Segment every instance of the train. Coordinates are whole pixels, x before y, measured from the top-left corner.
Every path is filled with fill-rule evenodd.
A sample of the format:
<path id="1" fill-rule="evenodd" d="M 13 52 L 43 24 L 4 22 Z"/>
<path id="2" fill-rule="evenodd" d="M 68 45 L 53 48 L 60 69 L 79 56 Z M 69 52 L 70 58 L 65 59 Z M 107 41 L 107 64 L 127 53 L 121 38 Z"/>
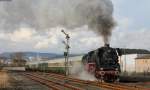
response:
<path id="1" fill-rule="evenodd" d="M 122 55 L 131 54 L 150 54 L 150 51 L 142 49 L 132 49 L 118 48 L 114 48 L 110 47 L 110 45 L 109 44 L 105 44 L 104 46 L 95 50 L 89 52 L 83 56 L 82 61 L 82 62 L 84 65 L 85 70 L 92 74 L 94 74 L 97 79 L 103 81 L 108 82 L 112 82 L 119 81 L 119 77 L 121 72 L 119 61 L 119 57 L 121 58 Z"/>
<path id="2" fill-rule="evenodd" d="M 121 71 L 120 67 L 119 58 L 120 57 L 123 55 L 130 54 L 150 54 L 150 51 L 142 49 L 135 49 L 117 48 L 111 48 L 109 44 L 105 44 L 104 46 L 97 49 L 89 52 L 86 54 L 78 56 L 70 57 L 69 58 L 69 66 L 67 67 L 71 68 L 72 67 L 74 63 L 81 64 L 83 65 L 84 70 L 88 72 L 89 73 L 93 74 L 98 80 L 102 80 L 106 82 L 114 82 L 119 80 L 120 75 Z M 54 73 L 65 74 L 65 62 L 64 58 L 56 58 L 58 59 L 54 59 L 45 61 L 32 61 L 27 63 L 26 66 L 26 70 L 33 71 L 52 72 Z"/>
<path id="3" fill-rule="evenodd" d="M 26 67 L 25 65 L 27 71 L 34 71 L 47 72 L 51 72 L 61 74 L 65 74 L 65 58 L 60 57 L 62 58 L 57 58 L 49 60 L 35 61 L 37 60 L 30 61 L 26 63 Z M 81 60 L 83 55 L 79 55 L 75 56 L 69 57 L 69 62 L 68 66 L 70 69 L 73 65 L 74 64 L 79 65 L 77 64 L 81 64 Z"/>

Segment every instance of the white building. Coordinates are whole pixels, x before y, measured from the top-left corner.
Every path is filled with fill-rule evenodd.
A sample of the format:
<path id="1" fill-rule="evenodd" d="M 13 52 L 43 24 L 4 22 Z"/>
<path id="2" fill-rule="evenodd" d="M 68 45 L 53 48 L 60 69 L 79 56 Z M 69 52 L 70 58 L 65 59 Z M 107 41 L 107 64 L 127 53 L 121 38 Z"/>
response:
<path id="1" fill-rule="evenodd" d="M 121 70 L 122 72 L 127 71 L 127 72 L 131 72 L 135 71 L 135 58 L 137 58 L 138 54 L 129 54 L 127 55 L 122 55 L 121 58 L 120 62 Z"/>
<path id="2" fill-rule="evenodd" d="M 136 67 L 136 72 L 139 73 L 144 73 L 142 72 L 146 73 L 150 73 L 150 55 L 147 55 L 143 56 L 136 58 L 135 69 Z"/>

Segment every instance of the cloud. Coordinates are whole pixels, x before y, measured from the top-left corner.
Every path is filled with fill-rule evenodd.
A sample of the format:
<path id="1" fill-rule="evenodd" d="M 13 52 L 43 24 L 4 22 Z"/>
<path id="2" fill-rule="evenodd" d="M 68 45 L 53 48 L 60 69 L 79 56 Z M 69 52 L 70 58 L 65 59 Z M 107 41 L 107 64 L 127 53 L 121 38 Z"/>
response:
<path id="1" fill-rule="evenodd" d="M 31 28 L 22 27 L 18 29 L 11 32 L 5 32 L 1 31 L 0 34 L 0 39 L 8 40 L 14 42 L 24 42 L 24 41 L 32 39 L 32 38 L 34 35 L 35 33 L 36 35 L 36 31 L 35 30 Z"/>
<path id="2" fill-rule="evenodd" d="M 149 43 L 150 35 L 149 37 L 150 33 L 150 30 L 149 29 L 141 28 L 143 29 L 135 30 L 130 31 L 132 30 L 124 30 L 122 31 L 116 30 L 113 35 L 112 40 L 112 42 L 111 40 L 113 46 L 116 47 L 132 48 L 134 48 L 149 49 L 150 51 L 150 41 Z"/>
<path id="3" fill-rule="evenodd" d="M 64 51 L 65 45 L 61 42 L 63 41 L 67 40 L 65 39 L 65 35 L 61 32 L 61 29 L 64 29 L 68 34 L 69 32 L 70 38 L 70 50 L 71 48 L 70 52 L 73 53 L 83 53 L 88 51 L 91 50 L 95 49 L 101 46 L 102 44 L 102 39 L 99 37 L 93 32 L 89 30 L 87 26 L 85 26 L 71 30 L 61 27 L 52 28 L 46 31 L 43 38 L 38 41 L 35 45 L 34 48 L 37 49 L 41 50 L 46 49 L 55 49 L 53 48 L 57 49 L 54 51 Z M 93 42 L 95 46 L 93 49 L 93 44 Z"/>
<path id="4" fill-rule="evenodd" d="M 95 33 L 90 30 L 89 29 L 87 25 L 83 25 L 85 26 L 75 28 L 75 29 L 70 30 L 63 27 L 55 27 L 47 29 L 43 31 L 36 31 L 35 29 L 28 27 L 23 26 L 17 29 L 10 32 L 8 32 L 0 31 L 0 39 L 3 44 L 1 42 L 0 46 L 4 48 L 2 51 L 22 51 L 26 50 L 27 51 L 29 50 L 46 52 L 48 51 L 55 52 L 59 53 L 64 51 L 65 46 L 63 45 L 62 41 L 65 40 L 65 36 L 61 31 L 63 28 L 70 36 L 70 47 L 71 45 L 70 52 L 73 53 L 85 53 L 92 50 L 96 49 L 104 45 L 104 44 L 101 37 L 96 35 Z M 110 43 L 112 47 L 134 48 L 140 48 L 149 49 L 150 51 L 150 45 L 149 41 L 150 37 L 150 32 L 149 28 L 143 28 L 135 30 L 133 28 L 131 31 L 131 26 L 135 24 L 132 23 L 134 23 L 132 19 L 125 17 L 118 20 L 118 25 L 116 29 L 115 31 L 114 29 L 112 36 L 111 43 Z"/>
<path id="5" fill-rule="evenodd" d="M 8 35 L 12 41 L 16 42 L 20 42 L 28 40 L 30 40 L 36 32 L 36 31 L 30 28 L 20 28 L 19 30 L 15 30 L 13 33 L 9 33 Z"/>
<path id="6" fill-rule="evenodd" d="M 6 37 L 6 36 L 4 33 L 0 33 L 0 39 L 5 39 Z"/>
<path id="7" fill-rule="evenodd" d="M 53 47 L 57 46 L 58 42 L 62 42 L 58 39 L 63 38 L 62 35 L 61 31 L 62 27 L 54 27 L 56 28 L 51 28 L 47 30 L 46 29 L 43 36 L 40 36 L 42 37 L 38 39 L 40 40 L 35 44 L 34 48 L 37 49 L 45 49 L 55 46 Z"/>
<path id="8" fill-rule="evenodd" d="M 113 11 L 113 6 L 110 0 L 92 0 L 92 2 L 88 0 L 62 0 L 64 1 L 58 0 L 36 0 L 36 2 L 33 0 L 12 0 L 11 2 L 2 4 L 0 10 L 0 19 L 1 19 L 0 23 L 0 27 L 1 29 L 10 30 L 10 31 L 20 27 L 20 26 L 24 25 L 28 26 L 37 30 L 44 30 L 50 28 L 59 26 L 63 26 L 67 28 L 74 28 L 79 27 L 84 25 L 88 25 L 93 23 L 95 18 L 97 18 L 98 15 L 100 20 L 101 18 L 101 16 L 110 17 Z"/>
<path id="9" fill-rule="evenodd" d="M 58 37 L 54 36 L 52 36 L 47 38 L 47 35 L 46 37 L 41 40 L 40 40 L 35 44 L 34 48 L 37 49 L 46 49 L 50 47 L 54 47 L 57 46 L 57 45 L 59 41 L 58 42 Z"/>
<path id="10" fill-rule="evenodd" d="M 103 46 L 102 38 L 91 31 L 90 32 L 86 26 L 82 26 L 84 27 L 77 28 L 71 31 L 62 27 L 59 27 L 51 28 L 47 30 L 44 32 L 36 32 L 34 29 L 30 28 L 25 28 L 18 29 L 10 33 L 11 32 L 0 32 L 0 39 L 2 43 L 0 45 L 3 49 L 0 50 L 3 51 L 36 51 L 49 52 L 47 51 L 59 53 L 63 52 L 65 47 L 62 42 L 64 39 L 65 41 L 65 36 L 61 31 L 62 28 L 70 35 L 70 47 L 71 45 L 70 52 L 73 53 L 85 53 L 92 50 L 96 49 L 102 46 Z M 111 44 L 112 47 L 135 48 L 140 48 L 149 49 L 150 51 L 150 41 L 149 43 L 150 35 L 150 30 L 146 28 L 141 28 L 143 29 L 135 30 L 114 30 L 112 38 L 110 45 Z M 120 29 L 122 28 L 121 26 Z"/>
<path id="11" fill-rule="evenodd" d="M 39 49 L 48 48 L 49 44 L 49 40 L 44 40 L 42 41 L 37 43 L 34 48 Z"/>
<path id="12" fill-rule="evenodd" d="M 34 0 L 14 0 L 11 2 L 3 4 L 0 4 L 0 20 L 1 18 L 0 25 L 0 41 L 3 43 L 0 43 L 0 47 L 2 47 L 0 51 L 14 51 L 18 50 L 22 51 L 27 50 L 25 51 L 31 50 L 32 51 L 55 52 L 59 53 L 64 50 L 64 46 L 61 41 L 65 40 L 65 35 L 61 33 L 61 29 L 63 29 L 68 33 L 69 33 L 71 37 L 70 40 L 71 49 L 70 53 L 85 53 L 91 50 L 93 50 L 102 46 L 103 46 L 103 44 L 101 36 L 98 36 L 93 32 L 89 29 L 85 22 L 86 15 L 81 15 L 77 15 L 77 12 L 85 11 L 85 12 L 90 9 L 75 11 L 75 6 L 78 4 L 76 0 L 71 1 L 67 2 L 69 0 L 62 0 L 64 1 L 58 0 L 61 2 L 56 2 L 56 0 L 48 0 L 40 1 L 42 0 L 37 0 L 37 2 L 34 2 Z M 113 30 L 112 39 L 110 44 L 114 47 L 122 47 L 137 48 L 141 48 L 150 49 L 150 45 L 149 41 L 150 37 L 150 28 L 144 25 L 147 23 L 143 23 L 143 26 L 139 28 L 134 29 L 133 27 L 136 27 L 137 22 L 132 18 L 127 16 L 129 15 L 124 16 L 121 14 L 124 14 L 122 8 L 119 6 L 122 1 L 118 0 L 112 0 L 118 5 L 114 7 L 119 9 L 117 16 L 115 13 L 115 16 L 118 24 L 117 25 L 116 30 Z M 74 28 L 66 28 L 63 26 L 61 24 L 65 25 L 68 27 L 71 25 L 75 26 Z M 84 5 L 88 8 L 88 4 L 89 5 L 93 6 L 94 4 L 90 3 L 90 0 L 87 4 Z M 81 1 L 87 1 L 85 0 L 77 0 L 81 3 L 81 7 L 83 3 L 84 4 L 85 3 Z M 60 24 L 56 22 L 60 21 Z M 82 21 L 80 23 L 76 23 L 80 21 Z M 78 18 L 73 18 L 75 16 Z M 95 0 L 96 1 L 100 2 L 98 1 L 100 0 Z M 69 7 L 73 7 L 74 8 L 69 8 Z M 89 10 L 88 12 L 85 14 L 88 14 Z M 121 13 L 120 15 L 120 11 L 122 11 Z M 93 12 L 91 16 L 94 14 Z M 79 26 L 76 24 L 80 24 Z M 57 4 L 56 6 L 54 5 Z M 143 17 L 145 16 L 144 14 Z M 40 30 L 37 29 L 42 29 Z"/>
<path id="13" fill-rule="evenodd" d="M 125 17 L 121 17 L 123 18 L 118 19 L 118 26 L 122 28 L 123 29 L 127 29 L 131 26 L 133 25 L 133 20 L 129 18 Z"/>

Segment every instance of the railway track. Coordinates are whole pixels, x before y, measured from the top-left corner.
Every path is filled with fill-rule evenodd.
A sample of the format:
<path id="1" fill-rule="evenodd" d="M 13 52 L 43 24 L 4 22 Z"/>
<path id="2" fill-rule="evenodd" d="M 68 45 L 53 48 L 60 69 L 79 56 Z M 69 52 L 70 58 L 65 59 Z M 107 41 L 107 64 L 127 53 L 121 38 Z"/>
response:
<path id="1" fill-rule="evenodd" d="M 76 79 L 71 77 L 67 77 L 65 76 L 52 73 L 45 73 L 44 76 L 46 78 L 42 78 L 44 77 L 39 73 L 27 73 L 24 75 L 26 75 L 32 78 L 31 79 L 35 78 L 33 79 L 39 78 L 43 80 L 40 81 L 39 79 L 40 82 L 48 86 L 47 84 L 58 87 L 58 88 L 53 90 L 63 90 L 61 89 L 63 88 L 59 89 L 59 88 L 60 87 L 55 85 L 60 85 L 70 89 L 73 90 L 86 90 L 85 88 L 83 89 L 76 86 L 71 85 L 70 83 L 78 84 L 82 86 L 83 85 L 94 87 L 97 86 L 95 87 L 99 87 L 99 89 L 104 89 L 102 88 L 113 90 L 150 90 L 150 89 L 144 88 L 145 87 L 135 86 L 137 87 L 133 86 L 129 86 L 118 83 L 107 83 L 96 81 L 91 81 Z M 64 82 L 64 80 L 68 82 L 66 83 L 57 83 L 60 82 L 63 80 Z M 52 81 L 47 78 L 50 77 L 54 79 L 56 79 Z M 58 82 L 53 82 L 56 80 Z M 91 90 L 93 89 L 89 89 L 87 90 Z M 46 80 L 46 82 L 43 81 Z M 52 83 L 47 83 L 50 82 Z"/>
<path id="2" fill-rule="evenodd" d="M 111 89 L 116 90 L 147 90 L 149 89 L 139 86 L 130 86 L 118 83 L 107 83 L 96 81 L 87 81 L 73 78 L 69 77 L 67 77 L 67 78 L 65 76 L 51 73 L 46 73 L 50 76 L 57 77 L 63 79 L 61 78 L 66 78 L 66 79 L 71 80 L 75 82 L 84 83 L 85 84 L 89 84 L 102 87 L 103 88 Z"/>
<path id="3" fill-rule="evenodd" d="M 46 81 L 48 80 L 43 80 L 43 79 L 32 76 L 31 75 L 23 74 L 25 76 L 35 81 L 40 82 L 40 83 L 45 85 L 52 89 L 56 90 L 60 90 L 60 87 L 53 83 L 49 82 Z"/>
<path id="4" fill-rule="evenodd" d="M 105 88 L 103 88 L 98 86 L 92 85 L 89 84 L 82 81 L 82 82 L 77 80 L 71 79 L 67 77 L 65 77 L 61 75 L 59 76 L 58 74 L 58 76 L 54 74 L 53 76 L 52 74 L 52 76 L 48 74 L 44 74 L 44 76 L 43 77 L 47 78 L 48 80 L 50 76 L 54 81 L 62 82 L 63 81 L 64 83 L 64 80 L 66 84 L 67 82 L 70 86 L 71 85 L 82 88 L 85 90 L 100 90 Z M 38 76 L 37 73 L 31 73 L 34 75 Z M 43 75 L 43 74 L 42 73 L 42 75 Z M 46 76 L 47 77 L 45 77 L 45 76 Z"/>
<path id="5" fill-rule="evenodd" d="M 63 90 L 61 89 L 68 90 L 85 90 L 83 89 L 69 85 L 69 84 L 57 82 L 50 80 L 44 78 L 36 75 L 34 75 L 30 73 L 24 73 L 23 75 L 35 81 L 40 82 L 40 83 L 45 85 L 54 90 Z"/>

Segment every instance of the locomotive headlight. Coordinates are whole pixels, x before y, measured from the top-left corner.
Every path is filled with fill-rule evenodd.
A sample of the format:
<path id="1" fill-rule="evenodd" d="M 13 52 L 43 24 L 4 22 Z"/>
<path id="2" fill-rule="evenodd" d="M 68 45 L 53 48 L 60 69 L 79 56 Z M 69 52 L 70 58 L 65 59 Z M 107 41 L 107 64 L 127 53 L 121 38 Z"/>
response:
<path id="1" fill-rule="evenodd" d="M 118 68 L 114 69 L 117 71 L 118 71 Z"/>
<path id="2" fill-rule="evenodd" d="M 103 68 L 100 68 L 100 70 L 103 70 Z"/>

